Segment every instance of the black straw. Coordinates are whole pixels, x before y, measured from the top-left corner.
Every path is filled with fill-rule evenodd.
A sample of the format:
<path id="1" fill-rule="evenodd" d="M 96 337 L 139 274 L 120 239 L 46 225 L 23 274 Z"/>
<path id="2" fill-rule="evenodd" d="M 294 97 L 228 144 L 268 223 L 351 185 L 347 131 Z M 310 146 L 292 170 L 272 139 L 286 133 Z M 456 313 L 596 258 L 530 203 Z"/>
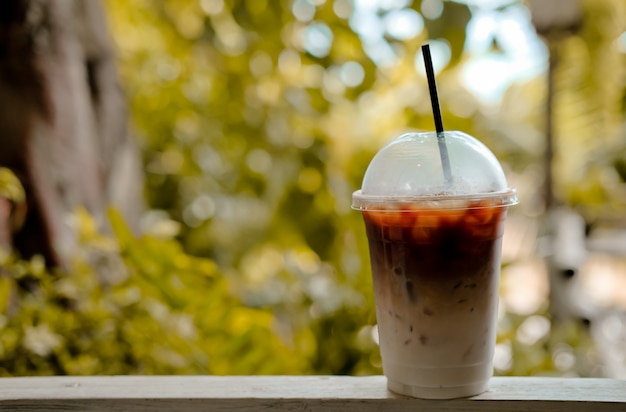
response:
<path id="1" fill-rule="evenodd" d="M 452 181 L 452 177 L 450 163 L 445 140 L 441 111 L 439 103 L 435 78 L 431 54 L 429 44 L 422 45 L 422 51 L 425 64 L 434 119 L 437 136 L 440 155 L 445 182 L 449 185 Z"/>

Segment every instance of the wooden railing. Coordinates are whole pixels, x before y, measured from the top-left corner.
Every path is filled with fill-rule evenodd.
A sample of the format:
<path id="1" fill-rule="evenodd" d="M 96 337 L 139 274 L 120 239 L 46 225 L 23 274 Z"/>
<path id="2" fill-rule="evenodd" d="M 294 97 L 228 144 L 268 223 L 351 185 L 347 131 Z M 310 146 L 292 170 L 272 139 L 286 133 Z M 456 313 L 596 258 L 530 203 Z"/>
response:
<path id="1" fill-rule="evenodd" d="M 626 411 L 626 380 L 602 379 L 511 377 L 494 377 L 489 391 L 475 397 L 442 401 L 413 399 L 393 394 L 387 390 L 385 378 L 381 376 L 359 377 L 334 376 L 122 376 L 95 377 L 34 377 L 0 378 L 0 410 L 23 411 L 224 411 L 257 411 L 261 410 L 284 411 L 414 411 L 427 412 L 456 411 L 460 412 L 473 411 L 583 411 Z"/>

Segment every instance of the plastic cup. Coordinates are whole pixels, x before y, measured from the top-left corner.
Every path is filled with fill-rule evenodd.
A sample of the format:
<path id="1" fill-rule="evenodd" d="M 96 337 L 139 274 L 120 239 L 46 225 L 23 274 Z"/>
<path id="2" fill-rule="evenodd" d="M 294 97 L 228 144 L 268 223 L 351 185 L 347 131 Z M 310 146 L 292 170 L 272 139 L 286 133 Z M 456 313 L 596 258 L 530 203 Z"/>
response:
<path id="1" fill-rule="evenodd" d="M 394 392 L 419 398 L 442 399 L 472 396 L 485 391 L 493 372 L 492 364 L 495 345 L 501 246 L 504 222 L 508 206 L 517 203 L 516 191 L 508 187 L 500 164 L 488 148 L 471 136 L 460 132 L 444 132 L 453 180 L 444 179 L 438 147 L 439 142 L 437 133 L 409 133 L 398 137 L 378 152 L 369 165 L 361 189 L 353 193 L 353 208 L 362 211 L 369 244 L 383 372 L 387 378 L 389 389 Z"/>

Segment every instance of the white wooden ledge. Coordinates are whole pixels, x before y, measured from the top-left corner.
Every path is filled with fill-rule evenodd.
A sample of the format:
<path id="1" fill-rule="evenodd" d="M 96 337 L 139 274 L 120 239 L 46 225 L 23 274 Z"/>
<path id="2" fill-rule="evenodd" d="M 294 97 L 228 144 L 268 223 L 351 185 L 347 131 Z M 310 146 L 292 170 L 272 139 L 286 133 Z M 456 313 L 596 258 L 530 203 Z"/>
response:
<path id="1" fill-rule="evenodd" d="M 602 379 L 507 377 L 493 377 L 489 392 L 470 398 L 440 401 L 413 399 L 393 394 L 386 389 L 386 379 L 381 376 L 359 377 L 335 376 L 116 376 L 95 376 L 91 377 L 34 377 L 0 378 L 0 410 L 23 411 L 184 411 L 256 411 L 261 410 L 284 411 L 418 411 L 422 412 L 461 411 L 594 411 L 626 411 L 626 380 Z"/>

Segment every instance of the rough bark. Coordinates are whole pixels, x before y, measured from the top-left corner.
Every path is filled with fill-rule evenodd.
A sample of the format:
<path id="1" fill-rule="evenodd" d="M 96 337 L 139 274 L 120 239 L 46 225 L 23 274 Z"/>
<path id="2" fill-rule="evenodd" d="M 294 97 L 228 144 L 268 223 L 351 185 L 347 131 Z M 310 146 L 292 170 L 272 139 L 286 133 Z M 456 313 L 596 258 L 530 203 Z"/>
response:
<path id="1" fill-rule="evenodd" d="M 110 203 L 118 207 L 132 226 L 136 223 L 143 207 L 142 182 L 139 154 L 128 133 L 126 104 L 117 79 L 113 49 L 101 4 L 98 0 L 14 0 L 0 5 L 0 108 L 1 146 L 0 165 L 12 169 L 24 186 L 29 210 L 24 226 L 13 235 L 13 245 L 24 255 L 42 254 L 50 265 L 64 265 L 76 248 L 76 237 L 69 218 L 78 206 L 86 208 L 105 229 L 105 210 Z"/>

